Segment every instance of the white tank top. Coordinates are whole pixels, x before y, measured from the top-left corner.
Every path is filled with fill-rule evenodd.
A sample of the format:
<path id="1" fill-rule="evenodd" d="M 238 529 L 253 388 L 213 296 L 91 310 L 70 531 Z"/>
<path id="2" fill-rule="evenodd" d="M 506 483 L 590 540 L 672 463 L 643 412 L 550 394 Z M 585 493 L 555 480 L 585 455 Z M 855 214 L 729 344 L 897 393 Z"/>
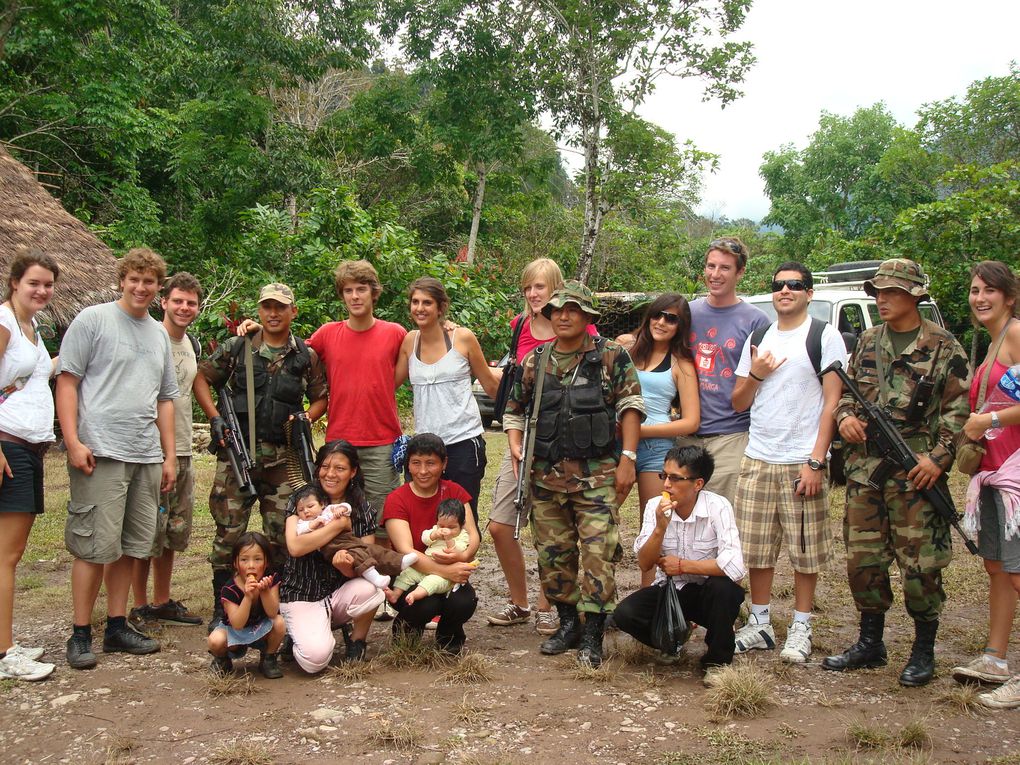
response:
<path id="1" fill-rule="evenodd" d="M 446 354 L 433 364 L 425 364 L 418 358 L 420 333 L 415 338 L 413 351 L 409 359 L 409 379 L 413 389 L 415 428 L 418 433 L 430 432 L 440 437 L 445 444 L 450 445 L 479 436 L 484 432 L 477 404 L 471 392 L 472 377 L 468 360 L 449 343 L 450 347 Z"/>

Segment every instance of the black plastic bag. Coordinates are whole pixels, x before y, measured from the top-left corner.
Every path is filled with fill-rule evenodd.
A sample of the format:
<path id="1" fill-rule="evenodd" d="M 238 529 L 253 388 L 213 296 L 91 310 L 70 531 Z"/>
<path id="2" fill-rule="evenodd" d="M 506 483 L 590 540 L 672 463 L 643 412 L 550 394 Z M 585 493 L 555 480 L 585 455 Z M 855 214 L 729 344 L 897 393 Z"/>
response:
<path id="1" fill-rule="evenodd" d="M 653 646 L 669 656 L 677 656 L 689 636 L 690 629 L 682 611 L 679 599 L 679 594 L 674 584 L 672 576 L 668 576 L 664 585 L 662 585 L 651 627 L 651 641 Z"/>

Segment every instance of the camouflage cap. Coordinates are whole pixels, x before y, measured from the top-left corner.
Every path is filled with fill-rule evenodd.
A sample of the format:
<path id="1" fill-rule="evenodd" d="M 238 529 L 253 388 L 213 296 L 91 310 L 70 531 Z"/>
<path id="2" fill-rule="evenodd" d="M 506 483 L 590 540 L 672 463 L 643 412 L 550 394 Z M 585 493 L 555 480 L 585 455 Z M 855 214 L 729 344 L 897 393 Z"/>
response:
<path id="1" fill-rule="evenodd" d="M 570 302 L 577 304 L 582 311 L 593 317 L 597 317 L 601 315 L 595 307 L 597 301 L 591 291 L 581 282 L 574 280 L 567 280 L 560 288 L 556 290 L 547 304 L 543 307 L 542 312 L 546 318 L 550 318 L 552 310 L 559 308 Z"/>
<path id="2" fill-rule="evenodd" d="M 864 282 L 863 287 L 868 296 L 875 297 L 877 290 L 895 288 L 901 289 L 914 296 L 925 300 L 929 297 L 926 285 L 926 277 L 920 265 L 908 259 L 902 258 L 896 258 L 883 261 L 874 277 Z"/>
<path id="3" fill-rule="evenodd" d="M 294 304 L 295 300 L 293 291 L 286 285 L 281 283 L 272 283 L 266 285 L 261 289 L 258 301 L 260 303 L 269 300 L 275 300 L 283 304 L 288 305 Z"/>

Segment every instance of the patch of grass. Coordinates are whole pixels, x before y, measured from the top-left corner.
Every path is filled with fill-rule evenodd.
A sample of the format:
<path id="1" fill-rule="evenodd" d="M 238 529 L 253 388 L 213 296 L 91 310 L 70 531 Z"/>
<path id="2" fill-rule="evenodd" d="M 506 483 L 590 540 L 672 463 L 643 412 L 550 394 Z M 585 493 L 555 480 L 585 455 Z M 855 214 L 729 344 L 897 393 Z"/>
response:
<path id="1" fill-rule="evenodd" d="M 111 737 L 111 743 L 107 746 L 105 754 L 104 765 L 129 765 L 135 761 L 129 754 L 137 747 L 138 742 L 133 738 L 114 733 Z"/>
<path id="2" fill-rule="evenodd" d="M 329 680 L 338 680 L 341 684 L 346 685 L 364 680 L 375 672 L 377 667 L 374 661 L 367 661 L 345 662 L 329 667 L 323 677 Z"/>
<path id="3" fill-rule="evenodd" d="M 642 643 L 634 640 L 618 640 L 615 644 L 614 653 L 614 657 L 620 659 L 625 665 L 632 666 L 642 666 L 647 664 L 653 660 L 653 651 Z"/>
<path id="4" fill-rule="evenodd" d="M 13 679 L 9 678 L 0 679 L 0 695 L 4 695 L 12 691 L 17 685 L 17 681 Z"/>
<path id="5" fill-rule="evenodd" d="M 845 736 L 849 744 L 856 750 L 869 749 L 873 750 L 886 748 L 892 742 L 889 733 L 882 727 L 870 724 L 863 719 L 856 719 L 849 722 L 845 729 Z"/>
<path id="6" fill-rule="evenodd" d="M 474 726 L 486 719 L 491 708 L 486 706 L 482 706 L 469 699 L 469 694 L 465 693 L 462 698 L 461 702 L 452 707 L 452 713 L 453 719 L 462 724 L 467 725 Z"/>
<path id="7" fill-rule="evenodd" d="M 793 727 L 786 723 L 780 723 L 777 730 L 782 737 L 789 739 L 793 739 L 805 735 L 803 732 Z"/>
<path id="8" fill-rule="evenodd" d="M 932 738 L 923 719 L 917 719 L 908 721 L 898 733 L 897 738 L 897 742 L 902 748 L 919 749 L 931 748 Z"/>
<path id="9" fill-rule="evenodd" d="M 702 756 L 684 752 L 668 752 L 663 754 L 659 760 L 657 760 L 656 765 L 702 765 L 707 760 Z"/>
<path id="10" fill-rule="evenodd" d="M 571 677 L 576 680 L 589 682 L 599 684 L 611 684 L 616 682 L 618 676 L 618 672 L 614 663 L 610 661 L 604 661 L 598 669 L 593 668 L 589 666 L 576 663 L 572 663 L 570 669 Z"/>
<path id="11" fill-rule="evenodd" d="M 401 752 L 407 752 L 416 748 L 420 745 L 423 735 L 421 731 L 410 722 L 402 722 L 394 724 L 388 721 L 384 722 L 366 736 L 366 742 L 370 745 L 380 748 L 389 749 L 394 749 Z"/>
<path id="12" fill-rule="evenodd" d="M 273 765 L 274 759 L 272 751 L 260 742 L 253 742 L 240 739 L 222 744 L 210 753 L 208 760 L 211 765 Z"/>
<path id="13" fill-rule="evenodd" d="M 754 664 L 742 664 L 722 667 L 712 672 L 712 687 L 708 690 L 707 699 L 708 709 L 717 716 L 722 718 L 739 717 L 760 717 L 772 703 L 771 698 L 774 680 L 770 672 Z"/>
<path id="14" fill-rule="evenodd" d="M 983 707 L 977 702 L 977 697 L 983 690 L 981 686 L 974 684 L 955 684 L 938 697 L 938 703 L 970 715 L 974 715 Z"/>
<path id="15" fill-rule="evenodd" d="M 496 677 L 495 664 L 490 658 L 476 653 L 468 653 L 460 656 L 455 663 L 442 673 L 440 680 L 448 684 L 477 684 L 490 682 Z"/>
<path id="16" fill-rule="evenodd" d="M 260 689 L 253 676 L 249 674 L 237 675 L 230 673 L 223 675 L 219 675 L 209 671 L 205 676 L 205 687 L 206 695 L 212 699 L 236 696 L 247 696 L 257 693 Z"/>
<path id="17" fill-rule="evenodd" d="M 434 672 L 446 669 L 457 660 L 438 649 L 433 642 L 423 640 L 415 635 L 394 635 L 387 650 L 382 653 L 378 658 L 379 663 L 384 667 L 400 670 L 419 670 L 427 672 Z"/>
<path id="18" fill-rule="evenodd" d="M 710 757 L 701 757 L 699 762 L 738 763 L 767 763 L 774 762 L 778 747 L 775 743 L 753 739 L 729 729 L 713 729 L 701 727 L 694 732 L 707 743 L 712 749 Z"/>

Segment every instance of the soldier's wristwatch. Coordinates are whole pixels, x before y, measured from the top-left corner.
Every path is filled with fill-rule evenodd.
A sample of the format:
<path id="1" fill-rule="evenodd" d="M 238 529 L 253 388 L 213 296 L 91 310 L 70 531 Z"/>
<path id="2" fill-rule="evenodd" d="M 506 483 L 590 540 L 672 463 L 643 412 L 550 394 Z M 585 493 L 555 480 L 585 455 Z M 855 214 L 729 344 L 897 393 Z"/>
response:
<path id="1" fill-rule="evenodd" d="M 631 461 L 636 463 L 636 458 L 637 456 L 635 451 L 629 450 L 622 450 L 620 455 L 628 457 Z"/>
<path id="2" fill-rule="evenodd" d="M 817 460 L 813 458 L 808 458 L 807 464 L 811 470 L 816 471 L 821 470 L 826 467 L 826 462 Z"/>

